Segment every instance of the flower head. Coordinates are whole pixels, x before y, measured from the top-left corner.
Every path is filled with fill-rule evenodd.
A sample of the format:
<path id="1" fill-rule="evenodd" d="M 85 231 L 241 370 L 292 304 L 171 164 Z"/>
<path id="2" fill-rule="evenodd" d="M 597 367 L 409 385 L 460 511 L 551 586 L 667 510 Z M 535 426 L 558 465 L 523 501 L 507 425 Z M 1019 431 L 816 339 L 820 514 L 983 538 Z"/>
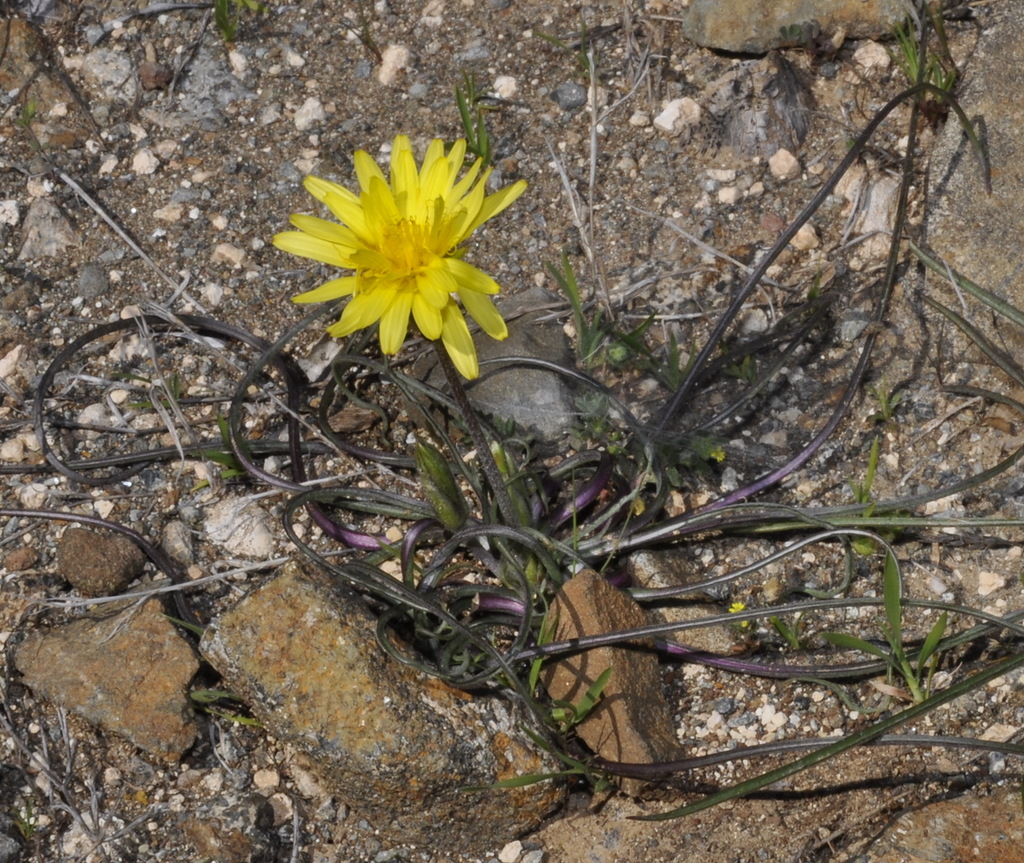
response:
<path id="1" fill-rule="evenodd" d="M 421 167 L 417 169 L 408 136 L 397 136 L 391 151 L 390 182 L 367 152 L 357 151 L 353 158 L 360 191 L 358 195 L 341 186 L 312 176 L 305 178 L 304 188 L 328 207 L 341 224 L 307 215 L 292 215 L 291 224 L 299 230 L 277 234 L 272 241 L 278 249 L 354 271 L 293 298 L 297 302 L 320 302 L 351 295 L 338 321 L 327 329 L 330 334 L 339 338 L 380 321 L 379 340 L 384 354 L 397 353 L 406 338 L 410 316 L 426 339 L 440 339 L 457 368 L 468 379 L 479 375 L 475 346 L 462 313 L 462 308 L 494 339 L 505 339 L 507 326 L 488 296 L 498 293 L 500 287 L 491 277 L 462 260 L 462 245 L 479 226 L 511 205 L 527 187 L 524 180 L 485 196 L 486 172 L 478 159 L 459 180 L 466 151 L 466 141 L 456 141 L 447 154 L 440 138 L 431 142 Z"/>

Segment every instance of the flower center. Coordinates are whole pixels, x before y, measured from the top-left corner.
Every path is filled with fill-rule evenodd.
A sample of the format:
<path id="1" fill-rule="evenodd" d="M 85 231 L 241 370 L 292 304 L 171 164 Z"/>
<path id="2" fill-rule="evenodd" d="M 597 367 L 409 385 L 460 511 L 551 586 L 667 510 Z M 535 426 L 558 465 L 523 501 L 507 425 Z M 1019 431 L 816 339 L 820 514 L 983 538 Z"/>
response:
<path id="1" fill-rule="evenodd" d="M 405 218 L 384 228 L 380 251 L 389 261 L 393 275 L 401 277 L 413 276 L 434 265 L 440 256 L 437 250 L 431 248 L 431 226 L 411 219 Z"/>

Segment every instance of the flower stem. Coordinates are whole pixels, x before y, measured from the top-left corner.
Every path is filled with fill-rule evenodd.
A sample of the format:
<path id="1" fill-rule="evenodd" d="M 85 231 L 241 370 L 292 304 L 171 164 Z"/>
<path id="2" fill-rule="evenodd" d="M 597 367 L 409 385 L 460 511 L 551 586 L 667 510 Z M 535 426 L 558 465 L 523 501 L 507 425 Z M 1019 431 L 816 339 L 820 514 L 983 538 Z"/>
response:
<path id="1" fill-rule="evenodd" d="M 520 521 L 490 447 L 490 443 L 485 435 L 476 413 L 469 400 L 459 374 L 445 348 L 439 341 L 434 341 L 434 347 L 454 398 L 461 412 L 477 450 L 479 463 L 493 492 L 498 508 L 503 519 L 510 526 L 520 525 Z"/>

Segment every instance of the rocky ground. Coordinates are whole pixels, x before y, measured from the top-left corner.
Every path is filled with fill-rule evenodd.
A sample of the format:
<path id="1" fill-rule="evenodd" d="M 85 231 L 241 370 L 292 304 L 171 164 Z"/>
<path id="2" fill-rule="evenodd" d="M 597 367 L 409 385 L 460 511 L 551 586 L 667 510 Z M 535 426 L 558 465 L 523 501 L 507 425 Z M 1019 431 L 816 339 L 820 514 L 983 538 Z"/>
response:
<path id="1" fill-rule="evenodd" d="M 283 499 L 263 484 L 220 482 L 213 462 L 175 458 L 128 477 L 62 475 L 45 462 L 33 429 L 32 396 L 49 364 L 71 345 L 49 405 L 72 422 L 50 441 L 86 457 L 111 453 L 101 427 L 139 407 L 153 376 L 146 334 L 128 329 L 76 346 L 92 327 L 130 318 L 132 309 L 209 317 L 273 342 L 304 314 L 288 298 L 333 276 L 269 245 L 291 213 L 314 210 L 300 183 L 308 172 L 350 185 L 353 150 L 384 156 L 395 134 L 409 134 L 416 147 L 463 134 L 452 91 L 470 75 L 487 95 L 497 186 L 526 178 L 528 193 L 478 235 L 468 254 L 504 286 L 516 350 L 564 359 L 576 335 L 567 301 L 548 272 L 565 250 L 589 301 L 627 331 L 651 317 L 650 347 L 698 342 L 753 263 L 811 197 L 876 110 L 907 83 L 886 50 L 893 23 L 886 3 L 807 3 L 795 19 L 736 20 L 751 4 L 684 2 L 545 4 L 530 0 L 435 0 L 422 4 L 323 1 L 272 7 L 263 15 L 237 6 L 238 32 L 225 44 L 206 4 L 6 2 L 0 29 L 0 416 L 3 508 L 61 511 L 108 518 L 153 540 L 198 586 L 190 600 L 203 623 L 219 619 L 295 554 L 281 526 Z M 594 797 L 577 788 L 547 821 L 523 830 L 502 792 L 463 810 L 479 842 L 448 829 L 429 799 L 411 797 L 401 825 L 422 821 L 426 841 L 411 843 L 356 793 L 334 790 L 251 699 L 266 729 L 178 704 L 172 694 L 220 685 L 154 603 L 125 608 L 39 605 L 151 586 L 160 575 L 126 543 L 77 533 L 59 521 L 13 516 L 2 521 L 0 629 L 7 651 L 0 813 L 8 819 L 0 860 L 448 861 L 891 860 L 1020 859 L 1019 763 L 984 754 L 928 749 L 859 751 L 764 796 L 670 823 L 632 821 L 749 773 L 750 765 L 714 768 L 688 778 L 689 788 Z M 734 487 L 780 462 L 821 425 L 866 322 L 886 252 L 908 110 L 900 108 L 774 267 L 740 323 L 755 335 L 818 284 L 836 295 L 826 339 L 798 359 L 758 423 L 731 429 L 722 469 L 692 493 L 697 500 Z M 924 130 L 909 220 L 951 264 L 1017 303 L 1020 170 L 1013 158 L 1019 111 L 1021 21 L 1013 3 L 967 3 L 947 23 L 969 115 L 982 118 L 995 165 L 993 196 L 984 196 L 955 122 Z M 988 467 L 1021 444 L 1016 414 L 942 389 L 947 383 L 1010 387 L 920 301 L 927 290 L 959 304 L 948 285 L 905 268 L 871 373 L 871 384 L 903 393 L 894 420 L 885 426 L 876 496 L 918 493 Z M 746 680 L 687 665 L 665 676 L 677 739 L 691 755 L 788 735 L 840 735 L 863 726 L 864 717 L 818 687 Z M 998 546 L 947 543 L 939 532 L 906 550 L 907 591 L 1004 613 L 1020 606 L 1020 535 L 1007 528 Z M 255 351 L 225 330 L 160 344 L 175 386 L 208 397 L 186 420 L 206 438 Z M 878 400 L 865 394 L 849 423 L 775 499 L 798 505 L 850 503 L 849 480 L 863 477 Z M 1024 718 L 1020 678 L 1000 679 L 925 721 L 919 731 L 1019 740 Z M 530 396 L 513 410 L 562 451 L 567 417 L 578 441 L 589 409 L 569 392 L 527 381 L 476 396 L 491 408 Z M 1018 479 L 1004 475 L 985 489 L 931 505 L 931 513 L 1020 516 Z M 683 552 L 677 566 L 692 572 L 723 572 L 755 561 L 765 546 L 706 541 Z M 654 381 L 606 357 L 592 368 L 643 416 L 666 396 Z M 767 573 L 767 581 L 833 584 L 829 554 L 812 551 Z M 388 485 L 402 478 L 339 456 L 320 465 L 342 481 Z M 279 404 L 256 393 L 245 417 L 252 436 L 278 431 Z M 291 347 L 313 378 L 330 348 L 311 327 Z M 763 572 L 713 600 L 759 604 L 770 590 Z M 752 649 L 748 632 L 720 626 L 702 646 L 721 651 Z M 105 688 L 73 694 L 69 683 L 95 671 Z M 155 440 L 173 449 L 165 418 L 154 415 Z M 1019 353 L 1019 338 L 996 328 L 1009 354 Z M 270 452 L 260 467 L 278 472 L 283 456 Z M 151 434 L 119 449 L 151 448 Z M 393 432 L 400 442 L 415 423 L 409 418 Z"/>

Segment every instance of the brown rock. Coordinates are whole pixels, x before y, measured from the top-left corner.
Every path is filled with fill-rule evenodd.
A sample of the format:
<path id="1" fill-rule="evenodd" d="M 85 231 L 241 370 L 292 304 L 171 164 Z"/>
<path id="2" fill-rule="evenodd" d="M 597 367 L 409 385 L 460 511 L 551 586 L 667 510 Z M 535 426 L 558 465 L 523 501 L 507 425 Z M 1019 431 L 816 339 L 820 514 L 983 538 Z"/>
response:
<path id="1" fill-rule="evenodd" d="M 142 573 L 145 559 L 140 549 L 127 538 L 119 535 L 105 535 L 81 528 L 73 528 L 66 531 L 57 546 L 59 574 L 86 597 L 109 596 L 123 592 L 132 581 Z"/>
<path id="2" fill-rule="evenodd" d="M 16 650 L 15 666 L 24 676 L 24 683 L 42 697 L 67 708 L 100 727 L 119 734 L 158 758 L 175 762 L 194 742 L 196 729 L 186 688 L 199 667 L 194 651 L 166 617 L 159 601 L 151 600 L 140 607 L 119 605 L 117 610 L 94 613 L 53 629 L 30 633 Z"/>
<path id="3" fill-rule="evenodd" d="M 29 546 L 22 546 L 6 554 L 3 559 L 3 567 L 9 572 L 20 572 L 29 569 L 34 566 L 38 559 L 38 554 L 35 549 Z"/>
<path id="4" fill-rule="evenodd" d="M 173 78 L 173 70 L 165 64 L 147 60 L 139 64 L 138 73 L 141 86 L 145 90 L 165 89 L 171 82 Z"/>
<path id="5" fill-rule="evenodd" d="M 276 739 L 290 744 L 307 758 L 307 767 L 324 787 L 368 818 L 389 839 L 433 848 L 446 847 L 468 854 L 497 850 L 510 838 L 535 827 L 561 801 L 561 788 L 547 781 L 520 788 L 467 792 L 466 787 L 489 785 L 504 778 L 559 769 L 520 730 L 529 721 L 505 701 L 494 697 L 473 697 L 385 657 L 375 641 L 375 619 L 360 598 L 323 574 L 294 562 L 253 592 L 207 629 L 200 647 L 205 656 L 224 676 L 227 688 L 247 700 L 253 713 Z"/>
<path id="6" fill-rule="evenodd" d="M 626 645 L 590 649 L 554 662 L 541 673 L 550 697 L 576 704 L 604 671 L 612 667 L 612 673 L 600 702 L 577 728 L 579 735 L 597 754 L 606 759 L 631 763 L 651 763 L 679 758 L 681 749 L 673 730 L 672 713 L 664 694 L 657 655 L 647 645 Z M 557 641 L 617 631 L 651 623 L 640 605 L 592 570 L 584 570 L 564 584 L 551 607 L 557 621 L 553 640 Z M 641 784 L 627 781 L 623 786 L 630 794 L 638 791 Z"/>

